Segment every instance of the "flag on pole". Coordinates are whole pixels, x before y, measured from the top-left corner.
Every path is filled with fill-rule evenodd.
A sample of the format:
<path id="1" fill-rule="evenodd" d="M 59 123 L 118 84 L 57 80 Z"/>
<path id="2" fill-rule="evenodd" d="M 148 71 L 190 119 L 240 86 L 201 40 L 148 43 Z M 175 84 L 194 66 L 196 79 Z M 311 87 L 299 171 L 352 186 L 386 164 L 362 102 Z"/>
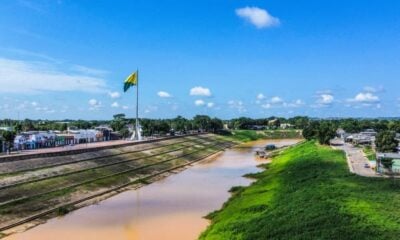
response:
<path id="1" fill-rule="evenodd" d="M 125 92 L 132 86 L 133 86 L 137 85 L 138 79 L 138 74 L 136 70 L 135 72 L 129 75 L 124 82 L 124 92 Z"/>

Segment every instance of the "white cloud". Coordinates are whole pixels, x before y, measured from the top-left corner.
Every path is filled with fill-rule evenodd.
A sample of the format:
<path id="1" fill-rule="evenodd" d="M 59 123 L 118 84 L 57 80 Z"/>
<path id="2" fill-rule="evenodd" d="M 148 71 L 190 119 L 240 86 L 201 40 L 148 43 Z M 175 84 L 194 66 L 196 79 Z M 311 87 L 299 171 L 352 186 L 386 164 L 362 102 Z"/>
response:
<path id="1" fill-rule="evenodd" d="M 129 109 L 129 107 L 127 106 L 123 106 L 121 107 L 125 110 Z"/>
<path id="2" fill-rule="evenodd" d="M 256 98 L 258 99 L 256 100 L 262 100 L 266 98 L 262 93 L 259 93 Z"/>
<path id="3" fill-rule="evenodd" d="M 227 102 L 229 103 L 228 104 L 230 108 L 235 109 L 239 112 L 242 113 L 247 111 L 247 110 L 244 105 L 242 101 L 231 100 Z"/>
<path id="4" fill-rule="evenodd" d="M 370 104 L 372 103 L 376 103 L 380 102 L 380 101 L 379 97 L 370 92 L 362 92 L 358 94 L 353 98 L 352 99 L 348 99 L 349 102 L 362 103 Z"/>
<path id="5" fill-rule="evenodd" d="M 297 105 L 301 105 L 305 104 L 301 99 L 297 99 L 294 103 Z"/>
<path id="6" fill-rule="evenodd" d="M 265 109 L 269 109 L 273 106 L 269 103 L 267 103 L 260 106 Z"/>
<path id="7" fill-rule="evenodd" d="M 212 102 L 208 102 L 207 105 L 208 108 L 210 108 L 214 107 L 215 104 Z"/>
<path id="8" fill-rule="evenodd" d="M 116 99 L 121 97 L 121 94 L 119 92 L 115 91 L 116 92 L 109 92 L 108 94 L 112 99 Z"/>
<path id="9" fill-rule="evenodd" d="M 39 104 L 38 103 L 34 101 L 30 103 L 32 104 L 31 105 L 34 107 L 35 107 Z"/>
<path id="10" fill-rule="evenodd" d="M 98 69 L 90 68 L 85 66 L 77 65 L 73 65 L 71 68 L 71 70 L 87 75 L 98 76 L 104 76 L 110 72 L 107 71 Z"/>
<path id="11" fill-rule="evenodd" d="M 294 101 L 287 104 L 287 107 L 291 107 L 295 108 L 300 107 L 304 105 L 305 105 L 304 101 L 300 100 L 302 99 L 298 99 Z"/>
<path id="12" fill-rule="evenodd" d="M 94 106 L 99 102 L 95 99 L 90 99 L 88 103 L 90 104 L 88 105 Z"/>
<path id="13" fill-rule="evenodd" d="M 211 96 L 211 92 L 210 89 L 199 86 L 195 87 L 193 87 L 190 91 L 190 95 L 193 96 L 204 96 L 208 97 Z"/>
<path id="14" fill-rule="evenodd" d="M 104 79 L 83 74 L 71 73 L 64 71 L 64 68 L 54 63 L 49 63 L 37 61 L 29 61 L 15 60 L 4 58 L 0 58 L 0 92 L 23 93 L 47 91 L 69 91 L 96 92 L 103 91 L 106 85 Z"/>
<path id="15" fill-rule="evenodd" d="M 270 101 L 272 104 L 280 104 L 284 102 L 283 99 L 277 96 L 273 97 L 272 97 Z"/>
<path id="16" fill-rule="evenodd" d="M 201 106 L 205 105 L 205 102 L 203 100 L 199 99 L 200 100 L 197 100 L 193 103 L 197 106 Z"/>
<path id="17" fill-rule="evenodd" d="M 318 98 L 317 103 L 323 105 L 331 105 L 334 101 L 334 96 L 330 94 L 326 93 L 322 94 L 320 94 Z"/>
<path id="18" fill-rule="evenodd" d="M 277 18 L 269 14 L 267 10 L 256 7 L 246 7 L 242 8 L 236 9 L 236 12 L 237 16 L 241 17 L 255 26 L 260 29 L 263 28 L 278 26 L 280 25 L 280 20 Z"/>
<path id="19" fill-rule="evenodd" d="M 113 102 L 111 105 L 111 107 L 116 108 L 120 107 L 119 106 L 119 103 L 117 102 Z"/>
<path id="20" fill-rule="evenodd" d="M 160 91 L 156 94 L 160 97 L 163 98 L 168 98 L 172 97 L 168 92 L 162 91 Z"/>
<path id="21" fill-rule="evenodd" d="M 90 99 L 88 102 L 88 103 L 90 106 L 91 107 L 88 109 L 93 110 L 100 108 L 101 106 L 101 102 L 95 99 Z"/>
<path id="22" fill-rule="evenodd" d="M 366 86 L 364 88 L 364 92 L 376 93 L 380 92 L 384 92 L 385 90 L 383 86 L 376 87 Z"/>

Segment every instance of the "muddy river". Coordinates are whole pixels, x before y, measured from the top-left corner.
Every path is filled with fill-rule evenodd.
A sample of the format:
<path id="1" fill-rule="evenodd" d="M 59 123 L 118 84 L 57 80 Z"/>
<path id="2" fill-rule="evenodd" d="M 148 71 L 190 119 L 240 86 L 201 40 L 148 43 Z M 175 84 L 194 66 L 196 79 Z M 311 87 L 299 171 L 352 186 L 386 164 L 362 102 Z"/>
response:
<path id="1" fill-rule="evenodd" d="M 256 166 L 266 160 L 255 158 L 254 149 L 273 143 L 279 146 L 293 144 L 298 140 L 263 140 L 245 144 L 233 149 L 227 150 L 216 158 L 211 160 L 203 161 L 179 173 L 139 189 L 120 193 L 97 204 L 82 208 L 62 217 L 52 219 L 41 225 L 22 233 L 15 234 L 5 239 L 48 240 L 69 240 L 73 239 L 96 240 L 108 240 L 112 239 L 131 240 L 155 240 L 166 239 L 181 240 L 196 239 L 206 228 L 209 222 L 202 217 L 214 210 L 219 209 L 230 196 L 228 190 L 233 186 L 250 184 L 251 180 L 241 177 L 247 173 L 260 171 Z"/>

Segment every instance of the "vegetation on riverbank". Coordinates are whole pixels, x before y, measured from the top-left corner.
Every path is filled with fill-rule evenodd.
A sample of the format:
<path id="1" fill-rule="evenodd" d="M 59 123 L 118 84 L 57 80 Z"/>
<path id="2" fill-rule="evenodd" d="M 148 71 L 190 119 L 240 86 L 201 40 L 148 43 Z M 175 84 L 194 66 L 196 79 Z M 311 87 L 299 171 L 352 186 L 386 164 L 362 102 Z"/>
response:
<path id="1" fill-rule="evenodd" d="M 252 175 L 258 180 L 250 186 L 245 188 L 232 188 L 233 196 L 224 206 L 222 210 L 212 213 L 208 216 L 213 222 L 201 236 L 200 239 L 247 239 L 251 240 L 258 239 L 397 239 L 400 232 L 400 184 L 389 179 L 365 178 L 349 173 L 343 152 L 319 145 L 312 141 L 310 141 L 288 149 L 274 158 L 271 164 L 267 165 L 268 170 Z"/>
<path id="2" fill-rule="evenodd" d="M 267 130 L 263 131 L 249 130 L 234 130 L 229 132 L 229 134 L 225 134 L 225 136 L 228 139 L 241 142 L 246 142 L 253 141 L 261 139 L 297 139 L 302 138 L 302 135 L 300 130 Z"/>

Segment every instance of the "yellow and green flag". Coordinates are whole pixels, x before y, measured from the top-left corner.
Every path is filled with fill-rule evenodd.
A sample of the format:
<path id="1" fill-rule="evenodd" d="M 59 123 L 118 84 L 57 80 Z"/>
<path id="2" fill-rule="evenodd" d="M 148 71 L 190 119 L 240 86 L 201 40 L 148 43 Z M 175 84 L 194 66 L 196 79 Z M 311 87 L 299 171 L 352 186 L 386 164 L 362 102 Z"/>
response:
<path id="1" fill-rule="evenodd" d="M 133 73 L 128 76 L 124 82 L 124 92 L 125 92 L 132 86 L 133 86 L 137 85 L 138 81 L 138 71 L 137 71 Z"/>

